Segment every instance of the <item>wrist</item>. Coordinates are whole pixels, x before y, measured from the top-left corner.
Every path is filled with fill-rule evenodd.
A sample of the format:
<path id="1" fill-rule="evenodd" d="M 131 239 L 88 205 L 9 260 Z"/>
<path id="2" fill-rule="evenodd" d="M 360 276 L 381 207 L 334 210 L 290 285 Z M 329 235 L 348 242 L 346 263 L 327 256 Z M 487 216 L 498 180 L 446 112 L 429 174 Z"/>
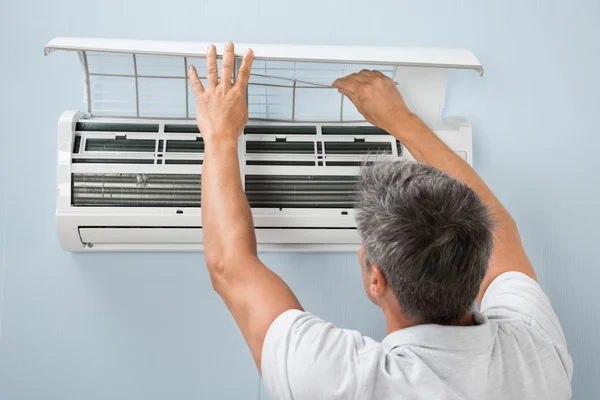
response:
<path id="1" fill-rule="evenodd" d="M 223 151 L 230 152 L 237 152 L 238 144 L 238 138 L 236 137 L 226 135 L 221 137 L 215 137 L 211 135 L 207 135 L 209 136 L 203 137 L 205 150 L 205 153 L 210 152 L 219 152 Z"/>
<path id="2" fill-rule="evenodd" d="M 424 122 L 421 120 L 419 116 L 409 111 L 407 111 L 390 122 L 388 132 L 401 142 L 408 140 L 414 135 L 428 129 Z"/>

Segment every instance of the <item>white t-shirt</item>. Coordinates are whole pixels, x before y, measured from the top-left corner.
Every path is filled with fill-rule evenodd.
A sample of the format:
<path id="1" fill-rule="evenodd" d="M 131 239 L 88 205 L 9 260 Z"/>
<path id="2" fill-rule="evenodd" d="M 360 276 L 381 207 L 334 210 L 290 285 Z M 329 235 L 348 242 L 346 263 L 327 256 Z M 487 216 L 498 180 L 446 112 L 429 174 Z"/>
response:
<path id="1" fill-rule="evenodd" d="M 508 272 L 496 278 L 489 287 L 482 301 L 481 312 L 474 312 L 475 326 L 464 327 L 429 324 L 410 327 L 391 333 L 379 343 L 354 331 L 340 329 L 307 312 L 289 310 L 280 315 L 269 328 L 264 343 L 262 357 L 262 375 L 265 387 L 272 400 L 287 399 L 429 399 L 571 399 L 572 362 L 561 327 L 548 299 L 536 282 L 522 273 Z"/>

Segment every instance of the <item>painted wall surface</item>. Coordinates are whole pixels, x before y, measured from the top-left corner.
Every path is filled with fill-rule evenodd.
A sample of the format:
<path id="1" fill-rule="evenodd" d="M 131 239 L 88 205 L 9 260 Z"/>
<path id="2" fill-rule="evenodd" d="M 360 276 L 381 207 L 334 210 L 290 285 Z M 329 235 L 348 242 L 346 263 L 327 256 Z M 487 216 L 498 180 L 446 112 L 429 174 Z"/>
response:
<path id="1" fill-rule="evenodd" d="M 475 167 L 504 202 L 518 222 L 528 252 L 562 322 L 575 364 L 574 399 L 600 399 L 600 250 L 598 228 L 600 224 L 600 127 L 597 117 L 600 106 L 600 3 L 595 0 L 419 1 L 395 0 L 384 1 L 276 0 L 230 1 L 153 0 L 55 1 L 0 0 L 0 261 L 0 399 L 248 399 L 264 397 L 251 357 L 232 319 L 211 287 L 201 254 L 120 254 L 74 255 L 62 251 L 57 241 L 53 216 L 55 201 L 56 125 L 61 111 L 83 107 L 81 74 L 74 54 L 43 55 L 43 45 L 55 36 L 67 36 L 243 42 L 467 47 L 475 52 L 485 66 L 486 76 L 465 72 L 451 74 L 446 113 L 466 116 L 474 126 Z M 379 340 L 384 335 L 383 318 L 363 295 L 358 264 L 354 254 L 264 254 L 261 258 L 288 281 L 307 309 L 346 328 L 356 329 Z"/>

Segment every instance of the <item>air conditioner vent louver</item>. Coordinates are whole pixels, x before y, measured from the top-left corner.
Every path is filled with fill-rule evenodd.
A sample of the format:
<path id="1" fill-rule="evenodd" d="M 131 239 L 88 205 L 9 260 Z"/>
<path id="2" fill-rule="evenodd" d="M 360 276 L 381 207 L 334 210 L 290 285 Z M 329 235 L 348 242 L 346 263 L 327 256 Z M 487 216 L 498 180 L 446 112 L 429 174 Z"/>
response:
<path id="1" fill-rule="evenodd" d="M 200 133 L 198 128 L 196 125 L 192 125 L 170 124 L 166 124 L 164 127 L 164 132 L 167 133 L 193 133 L 198 134 Z"/>
<path id="2" fill-rule="evenodd" d="M 199 159 L 166 159 L 165 161 L 164 159 L 164 164 L 170 164 L 189 165 L 201 165 L 203 164 L 203 160 Z M 158 163 L 160 164 L 160 159 Z"/>
<path id="3" fill-rule="evenodd" d="M 154 164 L 154 159 L 138 159 L 116 158 L 74 158 L 71 163 L 78 164 Z"/>
<path id="4" fill-rule="evenodd" d="M 195 153 L 204 153 L 204 144 L 203 139 L 199 138 L 196 140 L 167 140 L 166 148 L 166 152 L 172 152 Z"/>
<path id="5" fill-rule="evenodd" d="M 270 141 L 246 141 L 246 152 L 250 154 L 270 153 L 277 154 L 314 154 L 314 142 L 302 142 Z"/>
<path id="6" fill-rule="evenodd" d="M 245 181 L 246 194 L 251 206 L 257 208 L 353 208 L 355 189 L 358 177 L 354 176 L 311 176 L 247 175 Z"/>
<path id="7" fill-rule="evenodd" d="M 325 153 L 330 155 L 337 154 L 369 154 L 373 153 L 378 154 L 392 154 L 392 148 L 390 143 L 380 142 L 362 142 L 357 141 L 353 142 L 325 142 Z"/>
<path id="8" fill-rule="evenodd" d="M 389 135 L 387 132 L 381 129 L 374 126 L 322 126 L 322 135 L 354 135 L 358 136 L 363 135 L 382 135 L 386 136 Z"/>
<path id="9" fill-rule="evenodd" d="M 72 192 L 73 206 L 122 207 L 200 207 L 201 179 L 200 174 L 72 174 Z"/>
<path id="10" fill-rule="evenodd" d="M 256 166 L 260 165 L 265 166 L 314 166 L 316 161 L 288 160 L 247 160 L 245 165 L 252 166 Z"/>
<path id="11" fill-rule="evenodd" d="M 87 139 L 85 146 L 85 151 L 106 152 L 154 152 L 156 141 L 152 140 L 126 139 Z"/>
<path id="12" fill-rule="evenodd" d="M 316 126 L 292 126 L 288 125 L 274 126 L 254 126 L 247 126 L 244 131 L 245 134 L 249 134 L 270 135 L 274 134 L 279 135 L 316 135 Z"/>
<path id="13" fill-rule="evenodd" d="M 90 131 L 105 132 L 159 132 L 159 124 L 138 123 L 134 124 L 126 123 L 113 123 L 91 122 L 77 122 L 76 127 L 76 131 L 86 132 Z"/>
<path id="14" fill-rule="evenodd" d="M 79 153 L 81 145 L 81 141 L 82 139 L 80 135 L 76 135 L 74 140 L 73 151 L 75 154 Z"/>

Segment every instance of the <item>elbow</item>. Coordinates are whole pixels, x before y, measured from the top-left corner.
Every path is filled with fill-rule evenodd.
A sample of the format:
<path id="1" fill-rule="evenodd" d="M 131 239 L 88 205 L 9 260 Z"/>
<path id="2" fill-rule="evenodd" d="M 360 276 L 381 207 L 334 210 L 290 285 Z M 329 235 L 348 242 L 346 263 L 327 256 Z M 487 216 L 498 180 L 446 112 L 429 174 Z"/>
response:
<path id="1" fill-rule="evenodd" d="M 205 249 L 205 262 L 208 269 L 212 287 L 216 292 L 222 296 L 227 289 L 233 285 L 236 278 L 240 275 L 239 267 L 248 264 L 253 255 L 237 249 L 233 249 L 229 251 L 226 249 L 221 249 L 214 251 L 210 249 Z"/>
<path id="2" fill-rule="evenodd" d="M 209 272 L 212 285 L 214 290 L 218 293 L 222 295 L 224 290 L 232 285 L 232 281 L 238 277 L 240 272 L 240 267 L 242 268 L 249 263 L 252 259 L 257 257 L 257 252 L 256 241 L 251 230 L 249 235 L 245 230 L 240 231 L 235 229 L 225 235 L 209 237 L 205 237 L 204 250 L 204 256 L 206 265 Z"/>
<path id="3" fill-rule="evenodd" d="M 508 227 L 517 229 L 517 225 L 516 222 L 510 213 L 507 209 L 503 208 L 501 214 L 501 222 Z"/>
<path id="4" fill-rule="evenodd" d="M 516 233 L 518 236 L 518 228 L 517 224 L 515 220 L 509 212 L 508 210 L 503 207 L 495 213 L 495 218 L 494 218 L 496 225 L 496 229 L 501 232 Z"/>
<path id="5" fill-rule="evenodd" d="M 209 273 L 211 284 L 213 288 L 217 293 L 221 293 L 221 292 L 226 285 L 226 263 L 224 258 L 220 252 L 209 251 L 205 251 L 205 262 Z"/>

